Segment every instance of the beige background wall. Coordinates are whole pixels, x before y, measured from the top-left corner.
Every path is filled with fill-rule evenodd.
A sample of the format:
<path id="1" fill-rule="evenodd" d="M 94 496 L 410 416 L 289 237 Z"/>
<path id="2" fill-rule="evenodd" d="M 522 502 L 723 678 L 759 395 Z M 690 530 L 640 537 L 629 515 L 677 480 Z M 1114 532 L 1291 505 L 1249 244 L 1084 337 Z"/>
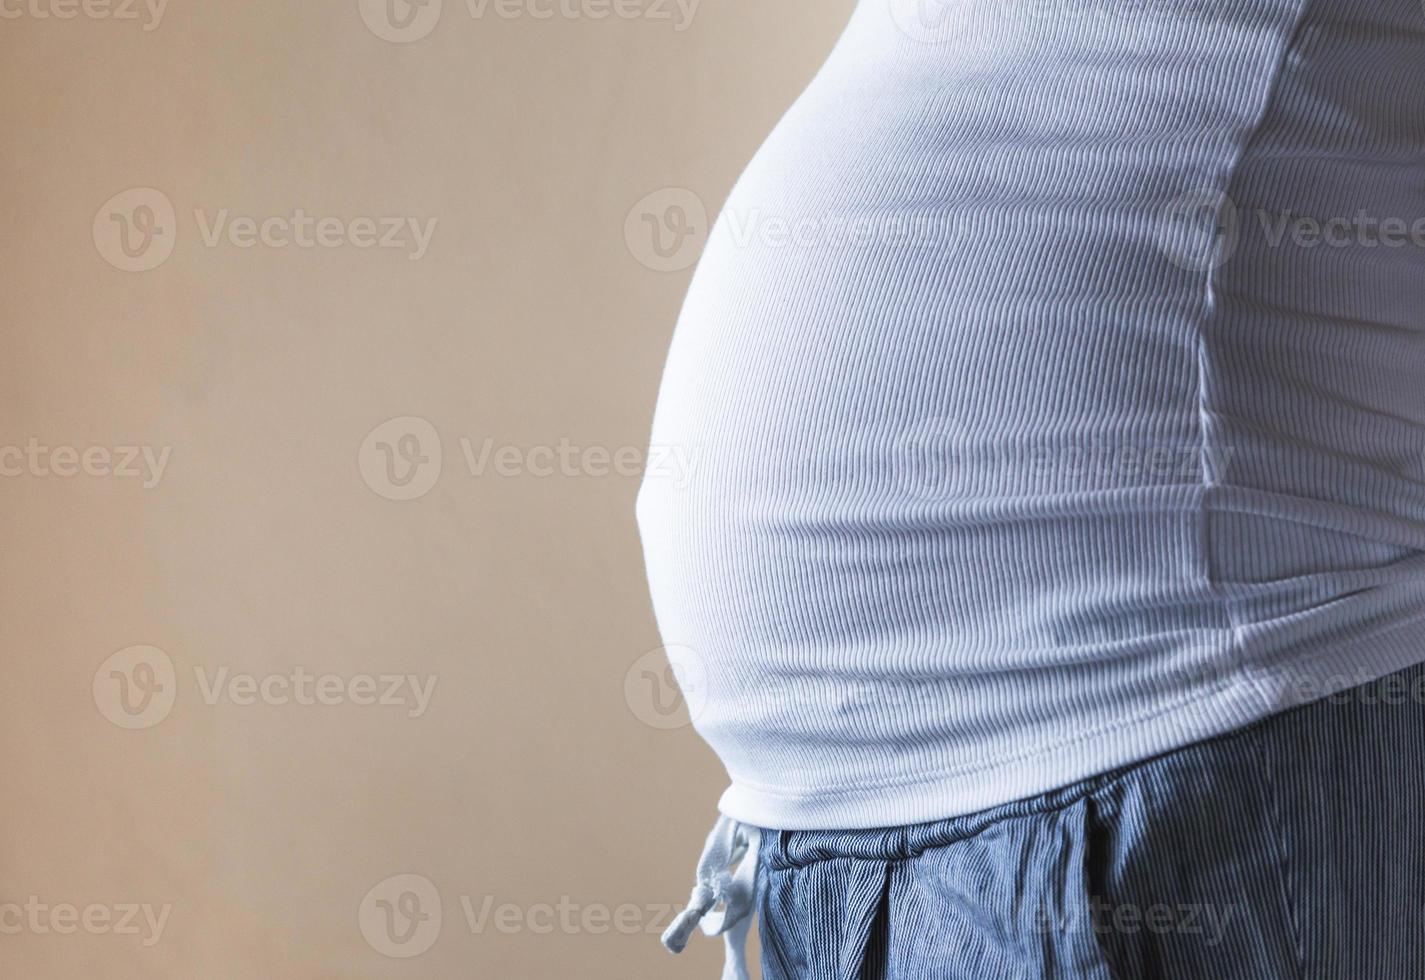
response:
<path id="1" fill-rule="evenodd" d="M 651 934 L 683 898 L 722 783 L 720 767 L 687 726 L 668 727 L 639 658 L 657 647 L 631 509 L 660 366 L 697 242 L 660 258 L 643 214 L 673 222 L 689 194 L 645 195 L 681 186 L 714 210 L 756 144 L 811 74 L 843 25 L 851 0 L 620 1 L 620 18 L 609 0 L 564 0 L 565 12 L 543 20 L 544 0 L 470 11 L 464 0 L 416 11 L 407 37 L 391 40 L 384 2 L 170 3 L 5 0 L 0 21 L 1 263 L 0 450 L 0 634 L 7 668 L 0 695 L 0 743 L 8 749 L 0 814 L 0 976 L 33 978 L 612 978 L 716 976 L 718 944 L 700 940 L 680 961 L 666 957 Z M 382 248 L 384 217 L 436 223 L 424 253 L 409 231 Z M 430 885 L 443 911 L 404 939 L 410 892 L 433 912 Z M 381 675 L 413 675 L 428 704 L 403 681 L 395 704 L 360 703 L 388 692 Z M 474 474 L 462 446 L 513 447 Z M 573 446 L 565 474 L 538 475 L 562 445 Z M 294 691 L 296 670 L 328 680 Z"/>

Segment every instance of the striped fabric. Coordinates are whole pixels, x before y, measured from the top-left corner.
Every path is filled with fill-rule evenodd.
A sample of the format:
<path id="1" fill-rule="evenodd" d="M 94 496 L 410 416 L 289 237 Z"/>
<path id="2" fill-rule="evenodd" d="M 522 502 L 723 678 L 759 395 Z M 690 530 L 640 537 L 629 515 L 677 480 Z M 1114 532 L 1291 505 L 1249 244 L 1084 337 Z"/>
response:
<path id="1" fill-rule="evenodd" d="M 1342 696 L 1277 715 L 1265 722 L 1048 795 L 945 821 L 890 830 L 764 834 L 759 873 L 764 980 L 1406 980 L 1425 974 L 1425 716 L 1425 670 L 1415 667 Z"/>
<path id="2" fill-rule="evenodd" d="M 789 829 L 856 828 L 937 820 L 1029 796 L 1218 734 L 1425 659 L 1425 13 L 1419 0 L 862 0 L 828 62 L 762 147 L 728 199 L 694 277 L 668 360 L 652 441 L 690 454 L 688 483 L 648 476 L 638 502 L 655 610 L 698 726 L 730 771 L 722 812 L 752 825 Z"/>

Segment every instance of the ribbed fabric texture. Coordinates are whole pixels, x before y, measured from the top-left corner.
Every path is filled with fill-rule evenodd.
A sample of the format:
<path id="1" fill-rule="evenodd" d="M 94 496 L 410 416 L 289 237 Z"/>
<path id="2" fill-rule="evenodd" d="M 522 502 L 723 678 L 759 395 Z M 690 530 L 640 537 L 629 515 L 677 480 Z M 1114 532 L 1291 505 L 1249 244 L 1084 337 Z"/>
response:
<path id="1" fill-rule="evenodd" d="M 1425 976 L 1425 932 L 1420 929 L 1421 898 L 1425 893 L 1425 769 L 1425 672 L 1416 666 L 1336 701 L 1315 702 L 1247 728 L 1051 794 L 951 820 L 886 830 L 783 832 L 763 837 L 758 889 L 764 979 L 773 980 L 1400 980 Z"/>
<path id="2" fill-rule="evenodd" d="M 727 201 L 694 277 L 669 355 L 652 440 L 690 454 L 691 480 L 645 479 L 638 505 L 655 610 L 699 727 L 733 779 L 721 809 L 742 822 L 773 828 L 853 828 L 929 821 L 1044 792 L 1425 660 L 1425 59 L 1425 13 L 1416 0 L 1098 0 L 1068 4 L 862 0 L 829 61 L 764 144 Z"/>

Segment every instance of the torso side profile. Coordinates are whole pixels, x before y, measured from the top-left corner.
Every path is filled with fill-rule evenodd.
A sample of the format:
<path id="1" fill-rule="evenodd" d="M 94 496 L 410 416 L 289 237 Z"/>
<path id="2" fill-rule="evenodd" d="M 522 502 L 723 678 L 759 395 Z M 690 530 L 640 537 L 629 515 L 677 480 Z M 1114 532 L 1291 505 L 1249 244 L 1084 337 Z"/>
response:
<path id="1" fill-rule="evenodd" d="M 698 724 L 734 777 L 723 811 L 765 827 L 864 827 L 942 818 L 1038 792 L 1238 725 L 1413 662 L 1425 652 L 1425 485 L 1421 252 L 1356 241 L 1312 251 L 1289 241 L 1296 219 L 1424 214 L 1419 176 L 1425 105 L 1404 96 L 1380 106 L 1379 92 L 1420 92 L 1425 59 L 1412 3 L 1376 4 L 1377 31 L 1364 30 L 1345 0 L 1053 7 L 962 3 L 919 33 L 893 1 L 863 0 L 832 57 L 753 160 L 727 202 L 689 292 L 666 369 L 652 440 L 685 447 L 696 463 L 690 487 L 649 480 L 638 504 L 656 610 L 667 642 L 690 650 L 708 687 Z"/>
<path id="2" fill-rule="evenodd" d="M 747 911 L 760 907 L 765 977 L 1032 978 L 1254 980 L 1425 975 L 1425 948 L 1411 914 L 1425 888 L 1425 845 L 1396 818 L 1425 799 L 1425 431 L 1425 10 L 1414 0 L 1010 0 L 861 0 L 829 60 L 763 144 L 726 201 L 689 288 L 666 364 L 651 440 L 691 459 L 687 484 L 646 477 L 637 504 L 654 607 L 675 670 L 696 688 L 694 723 L 731 776 L 688 909 L 664 939 L 675 952 L 712 906 L 727 905 L 712 931 L 748 929 Z M 1054 916 L 1084 916 L 1104 891 L 1122 901 L 1246 908 L 1232 938 L 1186 946 L 1184 937 L 1034 931 L 1024 904 L 1039 888 Z M 1422 870 L 1391 876 L 1398 855 L 1420 854 Z M 1413 693 L 1389 704 L 1370 693 L 1381 684 Z M 1379 808 L 1379 828 L 1356 812 L 1363 797 Z M 1184 872 L 1186 852 L 1205 856 L 1199 873 Z M 1372 911 L 1347 922 L 1340 901 Z M 713 873 L 742 859 L 737 879 Z"/>

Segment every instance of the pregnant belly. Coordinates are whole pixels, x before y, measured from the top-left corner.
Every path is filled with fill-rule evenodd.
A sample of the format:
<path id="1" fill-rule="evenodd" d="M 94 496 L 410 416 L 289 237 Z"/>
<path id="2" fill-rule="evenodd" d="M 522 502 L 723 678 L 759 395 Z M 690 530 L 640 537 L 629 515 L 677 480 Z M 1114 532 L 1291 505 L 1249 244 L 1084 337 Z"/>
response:
<path id="1" fill-rule="evenodd" d="M 957 7 L 990 28 L 909 39 L 885 2 L 864 0 L 831 61 L 761 149 L 727 201 L 692 283 L 667 363 L 652 439 L 691 460 L 687 482 L 647 477 L 638 504 L 655 609 L 671 655 L 698 687 L 696 723 L 732 771 L 743 813 L 779 815 L 779 793 L 836 800 L 850 782 L 874 797 L 887 784 L 957 774 L 953 798 L 967 807 L 1118 760 L 1111 752 L 1038 771 L 1031 763 L 999 789 L 972 775 L 1113 728 L 1162 725 L 1123 754 L 1222 729 L 1261 710 L 1293 663 L 1367 657 L 1340 637 L 1412 636 L 1425 587 L 1425 477 L 1419 457 L 1401 455 L 1425 430 L 1417 380 L 1425 365 L 1425 331 L 1404 313 L 1425 301 L 1416 255 L 1285 249 L 1250 229 L 1251 207 L 1308 207 L 1319 214 L 1414 214 L 1425 202 L 1401 161 L 1421 151 L 1400 132 L 1367 133 L 1374 117 L 1354 80 L 1367 61 L 1386 89 L 1406 91 L 1422 60 L 1394 42 L 1363 62 L 1354 33 L 1323 17 L 1286 56 L 1301 3 L 1112 6 L 1109 19 L 993 19 L 988 2 Z M 930 798 L 905 801 L 895 818 L 942 814 L 946 782 Z M 1417 37 L 1402 5 L 1387 37 Z M 1332 282 L 1370 281 L 1370 290 L 1326 287 Z M 1183 706 L 1211 700 L 1222 710 L 1193 713 Z M 1221 222 L 1234 198 L 1241 227 Z"/>
<path id="2" fill-rule="evenodd" d="M 1119 647 L 1124 655 L 1164 628 L 1201 629 L 1218 624 L 1196 563 L 1204 456 L 1198 404 L 1198 273 L 1173 264 L 1146 223 L 1137 228 L 1124 204 L 1091 199 L 1039 207 L 1006 191 L 1000 204 L 918 200 L 893 183 L 867 184 L 833 206 L 824 187 L 792 193 L 761 177 L 760 161 L 745 175 L 722 217 L 689 293 L 665 373 L 653 441 L 684 453 L 692 468 L 683 486 L 650 478 L 639 499 L 655 594 L 665 629 L 707 651 L 718 664 L 747 661 L 763 679 L 778 672 L 855 670 L 855 658 L 827 652 L 876 646 L 880 668 L 941 677 L 1071 663 Z M 803 235 L 795 242 L 757 233 L 776 214 L 799 214 Z M 855 236 L 816 238 L 807 229 L 853 229 Z"/>

